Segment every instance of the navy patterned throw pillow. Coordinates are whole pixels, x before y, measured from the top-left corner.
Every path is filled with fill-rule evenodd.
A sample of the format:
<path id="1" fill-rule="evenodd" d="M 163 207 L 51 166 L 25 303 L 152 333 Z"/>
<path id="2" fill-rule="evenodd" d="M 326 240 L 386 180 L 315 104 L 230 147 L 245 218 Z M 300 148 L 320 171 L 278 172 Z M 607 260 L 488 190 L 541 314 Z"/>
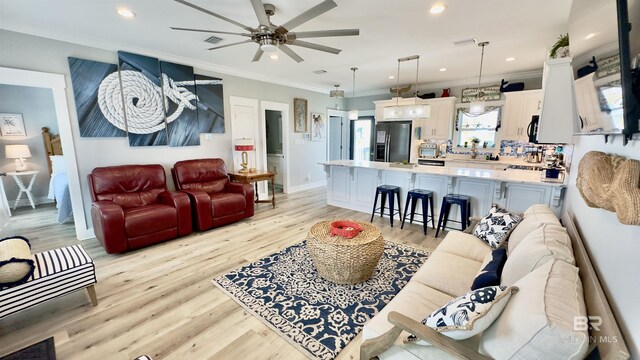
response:
<path id="1" fill-rule="evenodd" d="M 493 204 L 491 209 L 488 215 L 482 218 L 474 230 L 473 235 L 485 242 L 494 249 L 498 248 L 501 244 L 505 242 L 511 232 L 523 218 L 521 214 L 516 213 L 512 213 L 496 204 Z"/>
<path id="2" fill-rule="evenodd" d="M 471 291 L 463 295 L 452 300 L 442 307 L 436 310 L 421 322 L 423 324 L 451 338 L 458 340 L 466 339 L 475 336 L 488 328 L 502 312 L 512 294 L 516 292 L 519 288 L 512 286 L 490 286 Z M 431 345 L 425 341 L 419 340 L 411 334 L 405 341 L 406 343 L 413 342 L 420 345 Z"/>
<path id="3" fill-rule="evenodd" d="M 507 253 L 506 248 L 502 247 L 492 251 L 492 259 L 477 275 L 471 287 L 471 290 L 475 290 L 481 288 L 489 286 L 495 286 L 500 284 L 501 274 L 507 259 Z"/>

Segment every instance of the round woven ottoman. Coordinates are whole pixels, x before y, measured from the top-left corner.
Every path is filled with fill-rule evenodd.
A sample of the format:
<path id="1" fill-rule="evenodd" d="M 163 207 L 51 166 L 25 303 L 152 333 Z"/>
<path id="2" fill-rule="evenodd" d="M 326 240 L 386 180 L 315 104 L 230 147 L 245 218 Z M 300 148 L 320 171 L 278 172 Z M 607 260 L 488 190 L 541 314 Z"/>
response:
<path id="1" fill-rule="evenodd" d="M 340 236 L 332 236 L 330 232 L 330 223 L 338 220 L 330 220 L 317 223 L 310 228 L 307 238 L 307 245 L 308 251 L 319 274 L 327 280 L 340 284 L 355 284 L 365 281 L 371 277 L 384 251 L 384 241 L 380 230 L 368 223 L 350 220 L 359 224 L 364 230 L 351 239 Z"/>

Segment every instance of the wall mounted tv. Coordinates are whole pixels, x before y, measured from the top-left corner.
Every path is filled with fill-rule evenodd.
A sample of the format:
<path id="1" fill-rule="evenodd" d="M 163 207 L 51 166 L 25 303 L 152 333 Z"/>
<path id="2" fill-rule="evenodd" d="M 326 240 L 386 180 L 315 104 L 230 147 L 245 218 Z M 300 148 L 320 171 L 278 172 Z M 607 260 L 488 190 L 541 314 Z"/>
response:
<path id="1" fill-rule="evenodd" d="M 575 83 L 576 99 L 581 120 L 581 132 L 591 134 L 624 134 L 624 144 L 640 130 L 640 0 L 573 0 L 569 18 L 569 29 L 570 49 L 576 79 Z"/>

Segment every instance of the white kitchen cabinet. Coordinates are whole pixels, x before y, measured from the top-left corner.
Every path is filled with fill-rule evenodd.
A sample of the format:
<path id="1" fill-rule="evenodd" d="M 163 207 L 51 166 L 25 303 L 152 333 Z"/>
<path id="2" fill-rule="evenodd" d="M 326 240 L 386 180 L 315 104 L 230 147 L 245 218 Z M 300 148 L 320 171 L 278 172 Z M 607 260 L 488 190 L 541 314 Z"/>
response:
<path id="1" fill-rule="evenodd" d="M 551 189 L 550 187 L 544 187 L 521 184 L 508 184 L 510 183 L 504 185 L 504 207 L 512 211 L 519 212 L 523 212 L 528 209 L 531 204 L 545 204 L 550 205 Z"/>
<path id="2" fill-rule="evenodd" d="M 437 175 L 421 174 L 416 174 L 413 188 L 416 189 L 428 190 L 433 192 L 434 214 L 434 221 L 437 223 L 439 212 L 441 205 L 442 198 L 448 193 L 448 184 L 451 180 L 451 178 Z"/>
<path id="3" fill-rule="evenodd" d="M 379 180 L 378 175 L 379 171 L 374 169 L 358 168 L 353 168 L 353 179 L 350 188 L 351 199 L 350 201 L 351 205 L 364 210 L 373 208 L 373 203 L 374 197 Z"/>
<path id="4" fill-rule="evenodd" d="M 540 118 L 538 127 L 537 140 L 542 143 L 572 143 L 573 133 L 577 131 L 579 122 L 574 93 L 573 71 L 570 58 L 562 58 L 560 59 L 550 59 L 545 61 L 543 70 L 542 107 L 540 111 Z"/>
<path id="5" fill-rule="evenodd" d="M 352 168 L 350 167 L 333 166 L 330 168 L 327 184 L 328 182 L 327 204 L 342 207 L 348 207 L 350 203 L 350 196 L 351 172 Z"/>
<path id="6" fill-rule="evenodd" d="M 540 115 L 542 99 L 542 89 L 531 90 L 516 92 L 508 92 L 504 94 L 506 99 L 504 109 L 502 116 L 502 127 L 505 132 L 501 139 L 519 140 L 528 141 L 527 128 L 532 119 L 532 115 Z"/>
<path id="7" fill-rule="evenodd" d="M 611 117 L 602 111 L 599 105 L 599 101 L 594 82 L 594 77 L 595 73 L 592 73 L 574 81 L 574 87 L 578 113 L 582 121 L 582 128 L 577 131 L 586 132 L 593 131 L 599 129 L 611 129 L 615 127 Z"/>

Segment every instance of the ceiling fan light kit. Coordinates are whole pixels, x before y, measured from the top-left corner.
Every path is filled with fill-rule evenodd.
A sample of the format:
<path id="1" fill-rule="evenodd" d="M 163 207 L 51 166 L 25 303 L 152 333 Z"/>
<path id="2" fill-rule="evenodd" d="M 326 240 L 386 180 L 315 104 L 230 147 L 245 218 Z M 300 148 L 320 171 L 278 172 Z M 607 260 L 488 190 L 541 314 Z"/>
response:
<path id="1" fill-rule="evenodd" d="M 325 0 L 285 23 L 279 26 L 274 25 L 271 21 L 276 9 L 272 4 L 263 4 L 261 0 L 250 0 L 259 23 L 258 27 L 254 28 L 247 26 L 184 0 L 173 0 L 179 3 L 240 27 L 249 33 L 238 33 L 221 31 L 174 27 L 170 28 L 174 30 L 234 35 L 251 38 L 247 40 L 209 48 L 208 50 L 214 50 L 236 45 L 253 42 L 260 45 L 252 60 L 254 62 L 259 61 L 264 53 L 273 53 L 280 50 L 298 63 L 305 60 L 287 46 L 292 45 L 335 54 L 339 54 L 342 50 L 326 46 L 299 40 L 297 39 L 306 38 L 349 36 L 359 35 L 359 29 L 344 29 L 296 32 L 289 32 L 296 27 L 305 23 L 337 6 L 334 0 Z"/>
<path id="2" fill-rule="evenodd" d="M 410 119 L 427 118 L 430 116 L 430 106 L 427 104 L 419 104 L 417 98 L 417 89 L 419 69 L 419 55 L 415 55 L 398 59 L 397 81 L 396 92 L 396 106 L 389 106 L 384 108 L 383 119 L 388 120 Z M 414 98 L 414 104 L 399 105 L 400 91 L 399 81 L 400 73 L 400 62 L 416 60 L 416 74 Z"/>

